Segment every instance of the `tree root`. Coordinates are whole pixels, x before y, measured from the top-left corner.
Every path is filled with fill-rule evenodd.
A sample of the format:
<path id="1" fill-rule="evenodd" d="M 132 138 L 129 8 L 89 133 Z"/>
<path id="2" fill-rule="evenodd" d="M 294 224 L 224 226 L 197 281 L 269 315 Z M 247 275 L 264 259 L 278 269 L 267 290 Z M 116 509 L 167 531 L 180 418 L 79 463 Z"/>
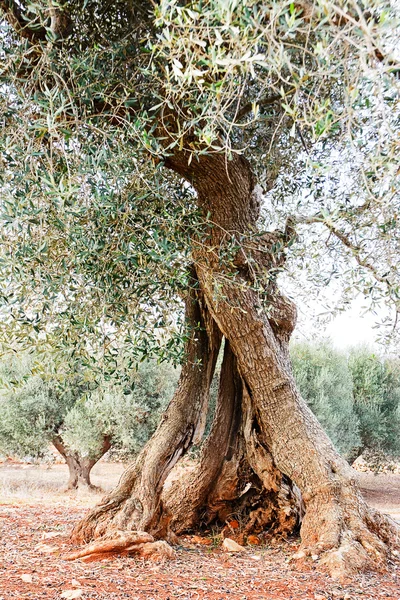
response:
<path id="1" fill-rule="evenodd" d="M 175 556 L 175 552 L 171 546 L 165 541 L 155 541 L 152 535 L 145 532 L 129 532 L 117 531 L 108 536 L 89 544 L 78 550 L 70 553 L 62 558 L 69 561 L 78 559 L 91 560 L 97 560 L 116 555 L 121 555 L 134 554 L 137 556 L 148 559 L 157 560 L 173 559 Z"/>
<path id="2" fill-rule="evenodd" d="M 210 387 L 221 342 L 221 335 L 205 308 L 197 288 L 193 285 L 186 299 L 186 320 L 190 329 L 190 335 L 186 344 L 186 362 L 183 366 L 176 391 L 159 424 L 158 428 L 139 454 L 135 462 L 126 469 L 119 482 L 117 488 L 110 493 L 77 524 L 72 537 L 78 542 L 91 542 L 117 530 L 132 531 L 147 531 L 158 537 L 165 537 L 162 531 L 168 531 L 169 516 L 165 517 L 160 501 L 161 492 L 166 478 L 175 465 L 194 443 L 199 441 L 203 434 L 208 405 Z"/>
<path id="3" fill-rule="evenodd" d="M 261 532 L 267 529 L 285 535 L 292 533 L 297 526 L 301 517 L 300 498 L 292 483 L 277 469 L 260 433 L 256 416 L 242 382 L 230 344 L 226 342 L 222 364 L 217 405 L 212 428 L 203 448 L 198 466 L 186 477 L 182 477 L 163 493 L 163 504 L 172 516 L 170 527 L 177 534 L 198 528 L 199 524 L 209 525 L 214 522 L 221 525 L 233 518 L 241 521 L 244 535 Z"/>
<path id="4" fill-rule="evenodd" d="M 327 495 L 317 496 L 308 505 L 301 531 L 302 543 L 298 557 L 309 555 L 320 558 L 320 564 L 324 565 L 333 578 L 343 580 L 357 572 L 368 570 L 384 569 L 391 550 L 398 550 L 400 546 L 400 526 L 389 517 L 367 506 L 358 490 L 353 486 L 345 487 L 337 492 L 335 496 L 328 499 Z"/>

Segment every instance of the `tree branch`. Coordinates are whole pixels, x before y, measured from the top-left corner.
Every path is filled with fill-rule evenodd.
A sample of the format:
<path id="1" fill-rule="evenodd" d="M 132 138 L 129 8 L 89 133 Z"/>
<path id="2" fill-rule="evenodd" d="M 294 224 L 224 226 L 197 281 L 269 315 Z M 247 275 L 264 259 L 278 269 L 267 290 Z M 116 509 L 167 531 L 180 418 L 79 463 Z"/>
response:
<path id="1" fill-rule="evenodd" d="M 13 0 L 0 0 L 0 10 L 3 14 L 5 18 L 18 35 L 34 44 L 49 39 L 49 32 L 51 33 L 54 40 L 64 38 L 71 32 L 71 21 L 66 11 L 55 6 L 50 5 L 48 10 L 49 22 L 49 27 L 44 27 L 38 24 L 37 20 L 29 17 L 29 9 L 25 10 Z"/>
<path id="2" fill-rule="evenodd" d="M 341 231 L 321 213 L 320 213 L 310 217 L 290 217 L 290 223 L 309 224 L 319 223 L 325 226 L 336 238 L 340 240 L 345 247 L 349 249 L 357 264 L 370 272 L 376 281 L 384 285 L 387 289 L 396 309 L 396 319 L 399 312 L 400 314 L 400 301 L 393 297 L 392 292 L 392 284 L 388 278 L 379 274 L 378 269 L 368 259 L 361 256 L 362 252 L 362 248 L 358 245 L 352 242 L 349 236 L 345 233 Z M 369 201 L 354 210 L 352 214 L 360 214 L 369 207 Z M 345 216 L 346 213 L 344 213 L 338 216 Z"/>
<path id="3" fill-rule="evenodd" d="M 30 42 L 35 43 L 39 41 L 44 41 L 46 38 L 46 29 L 42 28 L 31 28 L 32 22 L 24 16 L 24 12 L 18 4 L 12 0 L 0 0 L 0 8 L 5 18 L 17 34 L 21 37 L 29 40 Z"/>
<path id="4" fill-rule="evenodd" d="M 272 105 L 283 100 L 282 94 L 275 94 L 277 95 L 270 96 L 262 99 L 258 102 L 258 106 L 262 108 Z M 243 106 L 238 112 L 236 116 L 236 121 L 241 119 L 252 111 L 255 102 L 249 102 Z M 285 93 L 289 96 L 295 92 L 295 88 L 294 88 Z"/>

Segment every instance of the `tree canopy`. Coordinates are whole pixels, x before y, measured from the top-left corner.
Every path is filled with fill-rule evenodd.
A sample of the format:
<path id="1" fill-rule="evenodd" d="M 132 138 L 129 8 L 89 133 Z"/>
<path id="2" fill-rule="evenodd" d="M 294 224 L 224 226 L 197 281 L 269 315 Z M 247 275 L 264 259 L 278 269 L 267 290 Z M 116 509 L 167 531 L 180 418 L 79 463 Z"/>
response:
<path id="1" fill-rule="evenodd" d="M 328 340 L 319 340 L 312 343 L 294 343 L 291 348 L 291 355 L 296 382 L 303 396 L 329 435 L 335 446 L 351 461 L 366 450 L 398 454 L 400 449 L 398 432 L 400 423 L 400 376 L 398 360 L 380 356 L 367 347 L 354 347 L 348 352 L 336 350 Z"/>
<path id="2" fill-rule="evenodd" d="M 129 374 L 117 381 L 100 381 L 97 373 L 84 367 L 76 360 L 74 369 L 69 363 L 60 364 L 50 355 L 27 355 L 7 356 L 0 364 L 0 450 L 2 454 L 23 457 L 39 458 L 45 456 L 51 443 L 62 454 L 71 470 L 90 462 L 85 481 L 79 481 L 76 473 L 70 472 L 70 487 L 75 487 L 80 483 L 90 484 L 90 469 L 111 447 L 125 458 L 131 458 L 138 453 L 154 431 L 161 414 L 171 397 L 176 383 L 176 371 L 168 364 L 158 365 L 154 362 L 143 362 L 134 369 L 129 366 Z"/>
<path id="3" fill-rule="evenodd" d="M 381 1 L 364 6 L 355 2 L 273 3 L 210 0 L 206 2 L 115 3 L 79 2 L 50 3 L 46 2 L 1 3 L 3 18 L 1 31 L 3 64 L 0 108 L 3 127 L 0 144 L 2 167 L 2 314 L 14 323 L 16 337 L 26 339 L 17 326 L 61 333 L 85 351 L 112 346 L 116 331 L 138 351 L 178 358 L 182 333 L 177 315 L 181 314 L 180 293 L 188 285 L 187 270 L 194 238 L 201 244 L 206 225 L 213 227 L 213 214 L 197 214 L 193 189 L 162 167 L 176 147 L 187 152 L 190 162 L 207 153 L 224 152 L 228 163 L 235 153 L 248 155 L 264 190 L 272 190 L 264 200 L 263 229 L 284 228 L 288 218 L 298 223 L 299 235 L 286 250 L 292 259 L 287 268 L 298 293 L 306 276 L 308 293 L 342 277 L 341 290 L 346 297 L 356 289 L 366 293 L 373 303 L 385 298 L 393 308 L 391 323 L 396 322 L 399 304 L 398 229 L 399 194 L 396 152 L 398 148 L 397 6 Z M 226 261 L 240 244 L 251 262 L 251 248 L 258 240 L 228 240 L 223 249 Z M 254 287 L 263 287 L 260 273 Z"/>

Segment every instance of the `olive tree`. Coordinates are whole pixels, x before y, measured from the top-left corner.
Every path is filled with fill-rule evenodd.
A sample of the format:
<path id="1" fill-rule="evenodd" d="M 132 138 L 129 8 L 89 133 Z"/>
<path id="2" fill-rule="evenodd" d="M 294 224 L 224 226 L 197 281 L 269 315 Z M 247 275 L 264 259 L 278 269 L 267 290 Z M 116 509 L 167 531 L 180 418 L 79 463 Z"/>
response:
<path id="1" fill-rule="evenodd" d="M 43 359 L 30 354 L 22 357 L 6 356 L 0 366 L 0 449 L 2 453 L 23 457 L 27 455 L 37 458 L 44 457 L 51 443 L 65 460 L 69 470 L 68 490 L 84 487 L 92 488 L 90 473 L 95 464 L 112 448 L 120 451 L 126 459 L 137 454 L 155 429 L 159 415 L 171 396 L 175 381 L 175 371 L 166 365 L 145 362 L 132 371 L 124 387 L 116 382 L 101 382 L 76 363 L 74 372 L 65 373 L 48 356 L 45 365 Z"/>
<path id="2" fill-rule="evenodd" d="M 237 511 L 249 516 L 246 530 L 273 527 L 286 532 L 297 526 L 299 516 L 298 489 L 307 509 L 300 528 L 304 552 L 319 555 L 334 574 L 384 561 L 390 546 L 398 542 L 398 529 L 391 521 L 366 506 L 347 466 L 301 397 L 294 381 L 288 346 L 296 321 L 296 305 L 279 290 L 280 273 L 298 274 L 302 289 L 342 276 L 346 289 L 362 290 L 375 302 L 385 298 L 396 315 L 400 311 L 398 277 L 398 186 L 396 152 L 398 137 L 398 103 L 397 8 L 390 0 L 379 0 L 366 4 L 350 0 L 286 1 L 232 0 L 99 2 L 95 1 L 27 2 L 0 1 L 2 13 L 2 117 L 4 124 L 1 146 L 3 207 L 3 320 L 14 324 L 16 338 L 56 331 L 67 339 L 80 330 L 73 343 L 87 356 L 106 355 L 116 331 L 133 350 L 177 358 L 185 341 L 179 385 L 152 438 L 109 495 L 75 527 L 75 538 L 86 541 L 126 530 L 166 537 Z M 225 341 L 217 405 L 212 426 L 196 471 L 189 480 L 162 494 L 165 478 L 182 455 L 202 437 L 211 381 L 222 337 Z M 185 318 L 177 316 L 184 303 Z"/>
<path id="3" fill-rule="evenodd" d="M 352 349 L 349 359 L 349 367 L 353 381 L 355 410 L 359 418 L 361 442 L 360 447 L 361 452 L 366 449 L 378 450 L 398 454 L 400 450 L 398 431 L 400 426 L 400 372 L 398 360 L 388 358 L 383 359 L 366 347 Z"/>
<path id="4" fill-rule="evenodd" d="M 314 344 L 296 343 L 291 348 L 291 357 L 296 382 L 303 397 L 326 431 L 337 449 L 348 459 L 356 457 L 361 443 L 359 432 L 360 425 L 359 421 L 362 417 L 362 411 L 356 411 L 354 406 L 353 387 L 353 382 L 346 354 L 334 349 L 328 341 L 323 340 Z"/>

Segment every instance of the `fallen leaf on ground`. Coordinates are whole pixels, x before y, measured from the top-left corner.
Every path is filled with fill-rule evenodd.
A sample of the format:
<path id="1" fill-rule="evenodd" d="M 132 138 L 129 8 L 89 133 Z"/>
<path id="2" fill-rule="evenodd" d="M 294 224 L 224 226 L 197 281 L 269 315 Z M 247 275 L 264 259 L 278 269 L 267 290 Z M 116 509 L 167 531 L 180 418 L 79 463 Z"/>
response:
<path id="1" fill-rule="evenodd" d="M 254 535 L 249 535 L 247 539 L 247 542 L 252 545 L 260 545 L 260 541 L 258 537 Z"/>
<path id="2" fill-rule="evenodd" d="M 35 546 L 35 550 L 36 550 L 42 553 L 54 553 L 58 551 L 60 547 L 56 546 L 52 546 L 48 544 L 42 543 L 40 543 Z"/>
<path id="3" fill-rule="evenodd" d="M 196 535 L 191 538 L 191 540 L 192 542 L 197 544 L 206 545 L 212 545 L 213 542 L 212 539 L 208 538 L 200 537 L 202 536 L 196 536 Z"/>

